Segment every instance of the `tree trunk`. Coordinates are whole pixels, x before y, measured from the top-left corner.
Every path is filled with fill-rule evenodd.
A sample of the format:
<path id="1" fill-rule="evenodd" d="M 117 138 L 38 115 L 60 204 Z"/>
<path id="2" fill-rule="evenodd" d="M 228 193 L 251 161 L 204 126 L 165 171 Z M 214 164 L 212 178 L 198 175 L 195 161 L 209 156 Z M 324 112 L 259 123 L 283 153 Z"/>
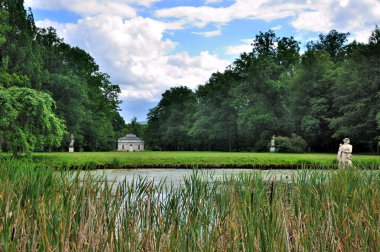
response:
<path id="1" fill-rule="evenodd" d="M 230 133 L 231 129 L 230 131 L 230 125 L 228 125 L 228 151 L 231 152 L 231 131 Z"/>
<path id="2" fill-rule="evenodd" d="M 208 151 L 211 151 L 211 143 L 209 135 L 208 138 Z"/>

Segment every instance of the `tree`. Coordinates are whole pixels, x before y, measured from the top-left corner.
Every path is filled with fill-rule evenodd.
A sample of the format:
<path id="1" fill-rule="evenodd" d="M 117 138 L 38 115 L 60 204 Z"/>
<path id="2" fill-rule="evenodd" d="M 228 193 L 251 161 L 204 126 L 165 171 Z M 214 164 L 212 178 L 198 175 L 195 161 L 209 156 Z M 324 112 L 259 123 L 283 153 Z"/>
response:
<path id="1" fill-rule="evenodd" d="M 148 112 L 147 139 L 147 144 L 151 149 L 170 150 L 186 150 L 190 148 L 189 144 L 188 129 L 185 125 L 186 117 L 194 112 L 195 96 L 192 90 L 183 86 L 178 87 L 173 87 L 162 94 L 162 98 L 157 106 Z"/>
<path id="2" fill-rule="evenodd" d="M 15 156 L 19 152 L 30 152 L 36 149 L 40 149 L 44 147 L 59 146 L 62 140 L 65 130 L 64 121 L 55 116 L 53 112 L 55 105 L 53 99 L 48 94 L 27 88 L 12 87 L 8 89 L 0 88 L 0 135 L 3 136 L 6 147 L 12 150 Z"/>
<path id="3" fill-rule="evenodd" d="M 334 91 L 334 106 L 337 111 L 330 122 L 330 128 L 334 131 L 333 138 L 338 139 L 345 137 L 350 137 L 355 144 L 356 151 L 360 150 L 365 151 L 375 151 L 377 143 L 376 137 L 380 135 L 379 125 L 380 97 L 380 28 L 376 27 L 369 39 L 369 44 L 357 44 L 343 65 L 344 70 L 339 73 L 337 80 L 337 84 Z"/>
<path id="4" fill-rule="evenodd" d="M 125 125 L 125 129 L 124 130 L 126 134 L 132 133 L 139 137 L 143 139 L 145 139 L 145 126 L 147 126 L 143 124 L 139 122 L 138 122 L 136 117 L 133 117 L 129 123 Z"/>
<path id="5" fill-rule="evenodd" d="M 326 35 L 320 34 L 318 42 L 307 43 L 307 50 L 303 55 L 299 55 L 299 43 L 292 38 L 278 38 L 273 31 L 259 33 L 253 43 L 252 52 L 243 54 L 222 73 L 214 73 L 204 85 L 200 85 L 195 93 L 196 100 L 186 103 L 183 93 L 172 89 L 165 92 L 160 102 L 148 115 L 148 123 L 147 140 L 154 149 L 176 149 L 186 143 L 189 148 L 199 150 L 246 150 L 267 151 L 268 142 L 272 135 L 283 136 L 290 148 L 299 145 L 304 149 L 306 145 L 303 139 L 307 140 L 307 145 L 311 151 L 336 151 L 338 138 L 351 137 L 357 151 L 373 151 L 380 134 L 380 45 L 380 30 L 377 26 L 367 44 L 347 43 L 347 33 L 340 33 L 333 30 Z"/>
<path id="6" fill-rule="evenodd" d="M 308 49 L 311 50 L 326 51 L 334 62 L 343 61 L 347 55 L 347 50 L 349 47 L 349 45 L 344 45 L 347 41 L 347 37 L 350 33 L 340 33 L 335 30 L 331 30 L 327 35 L 320 34 L 319 36 L 319 40 L 315 44 L 313 41 L 308 44 Z"/>
<path id="7" fill-rule="evenodd" d="M 267 150 L 267 142 L 273 134 L 278 135 L 285 135 L 289 134 L 290 128 L 289 112 L 287 106 L 287 90 L 286 86 L 293 73 L 294 65 L 298 63 L 298 54 L 299 48 L 298 43 L 292 38 L 277 38 L 274 32 L 270 30 L 264 33 L 260 32 L 253 43 L 253 50 L 249 58 L 244 60 L 247 64 L 242 64 L 238 61 L 237 75 L 242 77 L 238 84 L 233 89 L 235 107 L 238 112 L 237 125 L 238 123 L 238 131 L 245 135 L 240 139 L 245 139 L 246 149 Z M 238 73 L 243 71 L 243 74 Z M 246 66 L 242 68 L 241 65 Z"/>
<path id="8" fill-rule="evenodd" d="M 208 150 L 215 150 L 230 151 L 238 149 L 237 140 L 237 126 L 236 122 L 237 116 L 237 112 L 233 105 L 233 98 L 231 90 L 238 77 L 232 70 L 227 70 L 223 73 L 214 73 L 205 85 L 199 87 L 196 93 L 197 101 L 196 113 L 191 117 L 189 117 L 192 124 L 188 126 L 189 130 L 189 133 L 194 139 L 198 148 Z"/>
<path id="9" fill-rule="evenodd" d="M 10 27 L 7 21 L 8 21 L 8 13 L 5 9 L 1 9 L 0 7 L 0 48 L 6 41 L 6 35 L 7 33 L 10 29 Z M 2 51 L 0 51 L 0 63 L 2 59 Z"/>
<path id="10" fill-rule="evenodd" d="M 6 42 L 3 46 L 3 58 L 7 58 L 7 67 L 9 72 L 28 76 L 32 87 L 38 89 L 40 88 L 44 77 L 41 66 L 42 65 L 41 48 L 35 39 L 37 29 L 35 25 L 33 15 L 30 8 L 25 10 L 24 5 L 24 1 L 20 0 L 16 1 L 12 0 L 1 0 L 0 9 L 8 12 L 6 23 L 7 22 L 10 28 L 5 35 Z"/>
<path id="11" fill-rule="evenodd" d="M 324 51 L 320 51 L 308 50 L 302 57 L 302 62 L 296 69 L 295 75 L 290 82 L 291 96 L 290 108 L 294 124 L 295 133 L 301 136 L 306 140 L 313 150 L 321 151 L 330 149 L 332 131 L 329 127 L 329 119 L 332 118 L 335 112 L 332 106 L 334 97 L 332 91 L 336 81 L 337 69 L 329 54 Z"/>
<path id="12" fill-rule="evenodd" d="M 276 48 L 275 47 L 275 43 L 279 42 L 277 37 L 273 30 L 269 30 L 269 31 L 264 33 L 260 31 L 251 45 L 253 46 L 253 50 L 252 53 L 256 56 L 263 56 L 261 57 L 273 56 L 275 53 Z"/>
<path id="13" fill-rule="evenodd" d="M 120 128 L 126 127 L 124 121 L 120 120 L 118 95 L 121 91 L 119 86 L 111 83 L 108 75 L 99 71 L 99 67 L 91 55 L 79 48 L 68 45 L 57 34 L 53 27 L 39 29 L 35 25 L 33 15 L 30 9 L 26 11 L 23 0 L 0 0 L 0 87 L 9 88 L 16 86 L 30 88 L 50 94 L 56 102 L 56 107 L 54 111 L 58 117 L 64 119 L 67 125 L 66 130 L 75 136 L 75 148 L 81 150 L 111 150 L 115 148 L 117 139 L 121 133 Z M 65 150 L 68 143 L 67 136 L 62 139 L 60 150 Z"/>

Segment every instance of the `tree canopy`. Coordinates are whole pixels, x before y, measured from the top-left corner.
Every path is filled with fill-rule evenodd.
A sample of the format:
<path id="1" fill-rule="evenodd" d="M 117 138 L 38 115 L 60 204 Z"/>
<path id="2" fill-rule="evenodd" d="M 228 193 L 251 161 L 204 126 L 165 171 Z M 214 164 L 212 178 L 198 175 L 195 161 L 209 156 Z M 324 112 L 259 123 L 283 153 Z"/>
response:
<path id="1" fill-rule="evenodd" d="M 14 127 L 18 127 L 20 138 L 22 135 L 26 139 L 23 143 L 19 142 L 17 149 L 24 150 L 32 150 L 38 148 L 45 150 L 66 150 L 69 142 L 69 135 L 73 134 L 75 138 L 75 149 L 80 150 L 113 150 L 116 145 L 117 138 L 123 134 L 125 123 L 119 112 L 119 86 L 111 83 L 108 75 L 99 71 L 99 67 L 91 56 L 82 49 L 68 45 L 57 34 L 54 28 L 36 28 L 31 9 L 25 10 L 24 1 L 0 0 L 0 86 L 3 99 L 10 94 L 14 95 L 24 92 L 28 93 L 31 100 L 25 100 L 25 97 L 11 98 L 13 109 L 18 110 L 16 106 L 23 106 L 30 113 L 22 115 L 32 120 L 32 115 L 39 116 L 45 115 L 47 121 L 39 126 L 40 136 L 35 138 L 27 133 L 27 126 L 18 121 Z M 8 150 L 16 146 L 3 130 L 0 135 L 3 140 L 3 149 Z M 52 119 L 52 125 L 58 126 L 54 130 L 45 124 Z M 13 116 L 11 112 L 7 118 L 2 118 L 3 124 Z M 42 142 L 45 146 L 38 146 L 32 143 Z M 40 111 L 48 111 L 47 108 L 52 108 L 46 115 Z M 44 134 L 47 139 L 40 139 Z M 66 125 L 63 132 L 62 124 Z M 50 135 L 57 134 L 55 138 Z"/>
<path id="2" fill-rule="evenodd" d="M 200 85 L 195 91 L 177 92 L 184 89 L 173 88 L 165 92 L 159 104 L 150 111 L 146 133 L 148 148 L 170 150 L 178 150 L 268 151 L 272 135 L 281 136 L 278 140 L 297 150 L 305 149 L 305 142 L 309 151 L 336 151 L 340 141 L 345 137 L 350 137 L 355 146 L 355 151 L 375 151 L 380 137 L 380 29 L 376 26 L 367 43 L 348 42 L 347 37 L 350 33 L 343 33 L 333 30 L 326 34 L 320 34 L 319 39 L 308 43 L 305 50 L 301 53 L 299 43 L 292 37 L 277 37 L 274 31 L 260 32 L 252 43 L 252 52 L 242 54 L 222 73 L 214 73 L 204 85 Z M 301 146 L 292 146 L 293 142 Z M 188 94 L 184 100 L 184 93 Z"/>
<path id="3" fill-rule="evenodd" d="M 12 87 L 7 89 L 0 88 L 0 115 L 1 119 L 0 124 L 0 134 L 3 138 L 6 146 L 12 150 L 15 154 L 19 152 L 29 152 L 34 150 L 54 147 L 58 147 L 61 143 L 64 133 L 65 126 L 63 120 L 57 118 L 53 112 L 55 105 L 53 100 L 49 94 L 37 91 L 29 88 Z"/>
<path id="4" fill-rule="evenodd" d="M 144 138 L 148 148 L 156 150 L 267 151 L 272 135 L 281 136 L 284 143 L 306 143 L 309 151 L 335 151 L 342 137 L 349 137 L 355 145 L 355 151 L 373 151 L 377 148 L 380 136 L 380 30 L 377 25 L 366 43 L 348 42 L 348 34 L 333 30 L 326 34 L 320 34 L 318 40 L 307 43 L 304 51 L 300 52 L 300 44 L 292 37 L 278 37 L 274 31 L 259 32 L 253 41 L 251 52 L 241 54 L 225 71 L 212 74 L 208 81 L 194 90 L 182 86 L 172 88 L 164 92 L 158 105 L 149 111 L 147 125 L 142 125 L 134 118 L 127 126 L 119 113 L 119 101 L 120 86 L 111 83 L 109 75 L 101 72 L 92 56 L 82 49 L 68 45 L 57 34 L 54 28 L 39 28 L 35 26 L 32 10 L 24 8 L 24 1 L 0 0 L 0 143 L 3 149 L 16 151 L 47 150 L 67 150 L 70 133 L 75 136 L 75 146 L 77 150 L 94 151 L 113 150 L 116 146 L 117 138 L 127 133 L 134 133 Z"/>

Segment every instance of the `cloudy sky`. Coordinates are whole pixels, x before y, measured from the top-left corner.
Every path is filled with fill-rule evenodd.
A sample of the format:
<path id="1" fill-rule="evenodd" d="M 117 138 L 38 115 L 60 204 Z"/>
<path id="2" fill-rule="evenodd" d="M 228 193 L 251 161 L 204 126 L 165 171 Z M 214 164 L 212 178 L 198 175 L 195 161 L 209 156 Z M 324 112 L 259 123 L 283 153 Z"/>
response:
<path id="1" fill-rule="evenodd" d="M 156 105 L 164 91 L 174 86 L 185 85 L 194 89 L 199 85 L 205 83 L 213 72 L 222 71 L 244 51 L 250 51 L 252 40 L 259 31 L 275 30 L 278 36 L 293 36 L 304 45 L 308 40 L 316 40 L 319 33 L 326 33 L 333 28 L 341 32 L 351 32 L 350 39 L 365 42 L 376 24 L 380 24 L 380 0 L 374 0 L 25 0 L 25 5 L 32 8 L 36 22 L 39 27 L 53 26 L 66 43 L 82 48 L 91 54 L 99 65 L 101 71 L 110 74 L 112 83 L 119 84 L 122 90 L 120 97 L 123 102 L 121 106 L 121 113 L 127 122 L 135 115 L 139 121 L 145 121 L 147 112 Z"/>

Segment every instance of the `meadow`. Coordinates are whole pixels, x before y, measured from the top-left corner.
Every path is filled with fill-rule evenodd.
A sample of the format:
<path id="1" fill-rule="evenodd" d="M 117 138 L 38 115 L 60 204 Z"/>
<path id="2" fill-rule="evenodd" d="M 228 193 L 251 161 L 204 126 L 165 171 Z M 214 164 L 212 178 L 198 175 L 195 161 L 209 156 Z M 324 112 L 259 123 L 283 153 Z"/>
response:
<path id="1" fill-rule="evenodd" d="M 310 165 L 318 168 L 337 166 L 336 154 L 312 153 L 299 154 L 287 153 L 268 153 L 238 152 L 158 152 L 78 152 L 72 153 L 64 152 L 42 153 L 33 153 L 32 160 L 37 163 L 45 164 L 46 166 L 69 167 L 76 167 L 93 169 L 98 168 L 134 168 L 155 167 L 159 168 L 172 167 L 192 168 L 193 167 L 205 168 L 212 167 L 224 167 L 265 168 L 300 168 L 304 165 Z M 380 167 L 380 155 L 364 155 L 354 154 L 353 161 L 356 166 L 365 166 L 369 168 L 376 169 Z M 8 156 L 3 153 L 3 157 Z"/>
<path id="2" fill-rule="evenodd" d="M 100 176 L 78 176 L 78 172 L 57 171 L 52 169 L 39 167 L 37 163 L 13 160 L 4 160 L 0 165 L 0 251 L 203 251 L 380 251 L 380 173 L 376 171 L 363 172 L 356 169 L 338 170 L 323 174 L 312 171 L 305 171 L 293 177 L 291 183 L 273 182 L 264 181 L 258 173 L 253 173 L 220 179 L 211 178 L 211 182 L 205 182 L 196 169 L 191 177 L 186 178 L 182 187 L 174 188 L 163 183 L 153 183 L 141 177 L 129 184 L 125 183 L 115 184 Z"/>

